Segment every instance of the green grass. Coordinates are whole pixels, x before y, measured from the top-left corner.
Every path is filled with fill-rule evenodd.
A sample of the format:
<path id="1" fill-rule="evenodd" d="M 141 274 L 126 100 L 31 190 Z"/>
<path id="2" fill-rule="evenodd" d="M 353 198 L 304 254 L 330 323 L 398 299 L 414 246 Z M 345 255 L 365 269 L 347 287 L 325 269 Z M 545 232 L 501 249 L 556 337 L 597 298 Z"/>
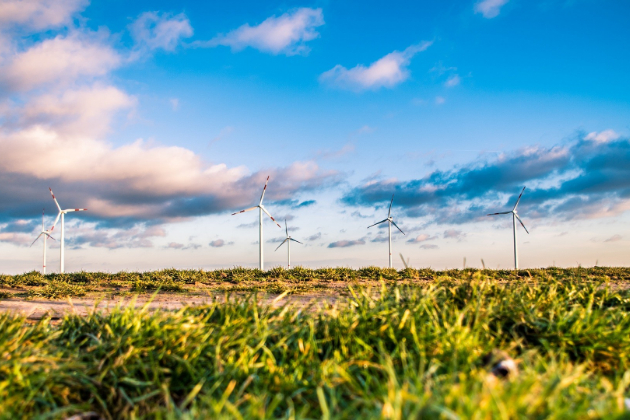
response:
<path id="1" fill-rule="evenodd" d="M 57 326 L 45 319 L 30 326 L 22 317 L 0 314 L 0 418 L 60 418 L 91 410 L 106 418 L 460 418 L 629 418 L 622 404 L 630 394 L 630 291 L 616 283 L 628 273 L 624 268 L 608 273 L 578 269 L 554 273 L 520 272 L 521 281 L 503 281 L 493 272 L 441 273 L 423 284 L 396 285 L 384 280 L 379 288 L 352 288 L 348 300 L 328 309 L 265 306 L 257 303 L 255 295 L 172 312 L 152 312 L 130 308 L 86 317 L 67 316 Z M 519 363 L 520 375 L 507 380 L 492 380 L 482 358 L 495 348 L 509 352 Z M 383 276 L 383 271 L 367 270 L 360 276 Z M 181 282 L 196 278 L 183 273 Z M 267 273 L 251 273 L 262 278 Z"/>
<path id="2" fill-rule="evenodd" d="M 605 281 L 622 284 L 630 283 L 630 268 L 599 267 L 562 269 L 553 267 L 542 269 L 518 270 L 480 270 L 474 269 L 437 271 L 430 269 L 411 269 L 399 270 L 374 267 L 367 267 L 355 270 L 348 268 L 331 268 L 309 269 L 301 267 L 295 267 L 289 270 L 279 267 L 266 271 L 236 267 L 236 268 L 210 271 L 198 270 L 180 270 L 170 269 L 148 272 L 91 273 L 85 272 L 43 275 L 35 271 L 19 275 L 0 275 L 0 287 L 26 292 L 28 296 L 55 299 L 55 298 L 78 297 L 100 292 L 143 293 L 157 291 L 171 293 L 182 293 L 197 292 L 209 287 L 227 291 L 263 291 L 271 293 L 280 293 L 287 291 L 292 294 L 299 294 L 320 291 L 336 287 L 339 283 L 350 284 L 367 281 L 406 282 L 429 282 L 441 279 L 465 280 L 478 273 L 490 279 L 509 282 L 520 281 L 547 281 L 551 279 L 562 281 L 584 280 L 593 281 Z M 63 292 L 56 293 L 63 287 Z M 79 286 L 72 289 L 71 285 Z"/>

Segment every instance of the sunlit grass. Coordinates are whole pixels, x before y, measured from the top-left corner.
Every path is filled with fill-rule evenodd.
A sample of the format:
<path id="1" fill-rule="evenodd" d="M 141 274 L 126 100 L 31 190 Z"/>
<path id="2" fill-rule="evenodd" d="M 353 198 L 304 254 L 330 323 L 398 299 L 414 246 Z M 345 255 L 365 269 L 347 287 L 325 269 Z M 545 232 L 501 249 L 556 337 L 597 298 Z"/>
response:
<path id="1" fill-rule="evenodd" d="M 630 292 L 608 279 L 627 275 L 624 269 L 609 274 L 576 270 L 570 271 L 518 273 L 523 281 L 498 281 L 494 272 L 441 272 L 423 284 L 397 285 L 385 279 L 375 288 L 351 287 L 349 299 L 325 309 L 260 305 L 255 295 L 218 301 L 206 306 L 185 308 L 177 312 L 151 312 L 131 307 L 85 317 L 67 316 L 56 326 L 46 319 L 29 326 L 22 317 L 0 314 L 0 418 L 62 417 L 91 410 L 106 418 L 476 418 L 612 418 L 624 416 L 624 399 L 630 392 Z M 502 381 L 491 376 L 482 358 L 494 349 L 506 351 L 519 362 L 520 375 Z M 201 277 L 183 274 L 176 281 L 198 281 Z M 383 272 L 365 269 L 360 276 L 383 276 Z"/>
<path id="2" fill-rule="evenodd" d="M 508 282 L 566 280 L 608 281 L 612 283 L 630 283 L 630 269 L 610 267 L 576 268 L 554 268 L 519 270 L 481 270 L 473 269 L 440 271 L 429 269 L 409 269 L 400 270 L 372 267 L 358 269 L 342 268 L 330 268 L 310 269 L 297 266 L 289 270 L 279 267 L 265 271 L 235 267 L 237 268 L 208 271 L 200 270 L 180 270 L 170 269 L 147 272 L 124 272 L 114 273 L 84 272 L 43 275 L 35 271 L 19 275 L 0 275 L 0 291 L 6 293 L 11 290 L 20 291 L 30 297 L 56 298 L 79 297 L 93 292 L 122 291 L 133 293 L 151 293 L 155 291 L 174 293 L 189 293 L 199 291 L 206 287 L 229 291 L 264 291 L 270 293 L 305 293 L 325 289 L 336 283 L 351 284 L 368 281 L 403 282 L 429 282 L 446 279 L 464 280 L 481 273 L 485 278 Z M 77 288 L 63 285 L 77 285 Z"/>

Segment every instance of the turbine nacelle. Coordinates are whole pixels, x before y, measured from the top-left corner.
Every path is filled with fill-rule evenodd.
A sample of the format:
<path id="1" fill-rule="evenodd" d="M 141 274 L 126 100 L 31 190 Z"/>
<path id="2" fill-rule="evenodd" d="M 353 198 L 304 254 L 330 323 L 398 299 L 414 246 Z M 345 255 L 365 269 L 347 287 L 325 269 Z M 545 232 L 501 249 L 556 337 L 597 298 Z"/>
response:
<path id="1" fill-rule="evenodd" d="M 275 251 L 277 251 L 283 244 L 291 241 L 296 242 L 300 244 L 304 244 L 294 239 L 288 234 L 288 228 L 286 218 L 285 220 L 285 227 L 286 237 L 284 241 L 277 247 Z"/>
<path id="2" fill-rule="evenodd" d="M 392 264 L 391 243 L 391 225 L 394 225 L 404 236 L 405 234 L 398 226 L 394 221 L 391 212 L 393 201 L 394 195 L 393 193 L 390 203 L 387 218 L 380 221 L 372 225 L 368 226 L 368 228 L 378 225 L 382 223 L 388 222 L 389 226 L 389 268 L 392 268 Z"/>
<path id="3" fill-rule="evenodd" d="M 44 210 L 43 208 L 42 215 L 42 226 L 41 230 L 39 234 L 30 246 L 32 247 L 42 235 L 43 235 L 53 240 L 55 240 L 51 235 L 54 226 L 47 230 L 45 229 L 44 220 Z"/>
<path id="4" fill-rule="evenodd" d="M 488 214 L 488 216 L 500 215 L 507 214 L 511 214 L 513 217 L 513 225 L 514 247 L 514 253 L 515 269 L 518 269 L 518 255 L 517 251 L 516 230 L 516 219 L 520 223 L 524 230 L 529 234 L 529 232 L 520 218 L 517 212 L 517 207 L 526 188 L 524 186 L 512 210 L 508 211 Z"/>
<path id="5" fill-rule="evenodd" d="M 262 227 L 262 213 L 264 212 L 277 226 L 281 228 L 281 225 L 277 223 L 277 222 L 266 209 L 263 204 L 264 197 L 269 179 L 270 177 L 268 176 L 264 187 L 261 196 L 260 200 L 258 205 L 231 214 L 234 215 L 258 209 L 260 210 L 259 217 L 259 267 L 262 271 L 264 266 L 263 259 L 263 243 L 262 236 L 263 238 Z"/>
<path id="6" fill-rule="evenodd" d="M 526 188 L 524 186 L 512 210 L 504 212 L 500 212 L 496 213 L 488 214 L 488 216 L 500 215 L 505 214 L 513 214 L 513 215 L 519 222 L 527 233 L 529 234 L 528 230 L 525 226 L 523 222 L 518 215 L 517 208 L 517 207 Z"/>
<path id="7" fill-rule="evenodd" d="M 64 273 L 65 268 L 64 259 L 64 227 L 65 215 L 69 213 L 74 212 L 86 211 L 88 209 L 82 208 L 66 209 L 62 209 L 59 204 L 51 188 L 49 188 L 50 193 L 58 209 L 58 214 L 50 230 L 51 231 L 53 230 L 60 219 L 61 219 L 61 228 L 60 251 L 60 273 Z"/>

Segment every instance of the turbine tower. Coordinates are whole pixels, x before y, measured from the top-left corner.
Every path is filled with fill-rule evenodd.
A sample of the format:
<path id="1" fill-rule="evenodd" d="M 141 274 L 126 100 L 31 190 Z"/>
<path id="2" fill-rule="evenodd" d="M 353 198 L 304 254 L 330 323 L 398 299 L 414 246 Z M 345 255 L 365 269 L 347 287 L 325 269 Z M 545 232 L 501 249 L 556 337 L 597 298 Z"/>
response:
<path id="1" fill-rule="evenodd" d="M 65 214 L 72 212 L 86 211 L 87 209 L 78 208 L 62 210 L 51 188 L 49 188 L 52 197 L 59 211 L 54 223 L 50 230 L 51 231 L 53 230 L 60 218 L 61 218 L 61 223 L 60 246 L 60 274 L 65 272 L 64 260 L 65 254 L 64 250 L 65 232 Z"/>
<path id="2" fill-rule="evenodd" d="M 257 209 L 259 209 L 259 268 L 261 271 L 264 270 L 263 247 L 263 219 L 262 212 L 266 213 L 271 219 L 271 220 L 275 222 L 277 226 L 281 228 L 281 227 L 270 214 L 263 205 L 263 201 L 269 179 L 269 175 L 264 186 L 260 200 L 259 205 L 231 214 L 234 215 Z"/>
<path id="3" fill-rule="evenodd" d="M 517 207 L 524 192 L 526 187 L 524 187 L 520 194 L 516 202 L 516 203 L 511 211 L 488 214 L 488 216 L 500 215 L 507 214 L 512 214 L 513 228 L 514 250 L 514 261 L 515 269 L 518 269 L 517 239 L 516 222 L 517 219 L 528 234 L 530 234 L 522 221 L 518 215 L 517 211 Z"/>
<path id="4" fill-rule="evenodd" d="M 50 234 L 54 226 L 49 229 L 50 230 L 45 230 L 44 221 L 44 208 L 42 214 L 42 229 L 37 237 L 31 245 L 31 248 L 43 234 L 44 238 L 43 247 L 43 268 L 42 272 L 45 276 L 46 272 L 46 267 L 47 245 L 47 238 L 54 239 Z"/>
<path id="5" fill-rule="evenodd" d="M 286 241 L 288 248 L 288 266 L 289 270 L 291 268 L 290 261 L 290 242 L 293 241 L 302 244 L 302 243 L 292 238 L 288 233 L 288 229 L 286 219 L 285 220 L 286 239 L 277 247 L 275 251 L 277 251 Z"/>
<path id="6" fill-rule="evenodd" d="M 403 231 L 398 227 L 391 216 L 391 210 L 394 196 L 393 194 L 391 199 L 387 218 L 372 225 L 367 227 L 369 228 L 388 221 L 389 246 L 389 268 L 392 268 L 392 255 L 391 232 L 391 228 L 392 224 L 404 235 L 405 235 Z"/>

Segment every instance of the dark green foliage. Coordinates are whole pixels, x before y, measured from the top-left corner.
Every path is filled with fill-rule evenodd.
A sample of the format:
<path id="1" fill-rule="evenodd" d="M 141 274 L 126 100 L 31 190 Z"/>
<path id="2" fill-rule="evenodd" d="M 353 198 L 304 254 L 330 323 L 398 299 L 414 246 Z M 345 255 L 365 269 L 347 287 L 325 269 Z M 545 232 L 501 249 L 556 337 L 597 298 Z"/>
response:
<path id="1" fill-rule="evenodd" d="M 623 285 L 601 280 L 603 273 L 557 272 L 559 278 L 529 270 L 518 274 L 528 281 L 497 281 L 491 272 L 472 271 L 464 280 L 456 278 L 457 272 L 440 273 L 438 279 L 420 284 L 397 286 L 383 281 L 379 288 L 351 288 L 348 300 L 328 309 L 264 306 L 257 303 L 255 295 L 235 301 L 227 296 L 210 305 L 182 309 L 177 312 L 154 312 L 129 308 L 85 317 L 67 316 L 57 327 L 44 320 L 29 326 L 23 318 L 0 314 L 0 418 L 42 417 L 57 418 L 92 410 L 107 418 L 597 418 L 617 418 L 624 415 L 623 398 L 630 397 L 630 292 Z M 509 353 L 519 362 L 520 375 L 507 381 L 490 378 L 482 357 L 497 348 Z M 164 271 L 161 276 L 177 283 L 170 272 Z M 413 278 L 425 275 L 416 271 Z M 289 271 L 275 274 L 295 275 Z"/>

